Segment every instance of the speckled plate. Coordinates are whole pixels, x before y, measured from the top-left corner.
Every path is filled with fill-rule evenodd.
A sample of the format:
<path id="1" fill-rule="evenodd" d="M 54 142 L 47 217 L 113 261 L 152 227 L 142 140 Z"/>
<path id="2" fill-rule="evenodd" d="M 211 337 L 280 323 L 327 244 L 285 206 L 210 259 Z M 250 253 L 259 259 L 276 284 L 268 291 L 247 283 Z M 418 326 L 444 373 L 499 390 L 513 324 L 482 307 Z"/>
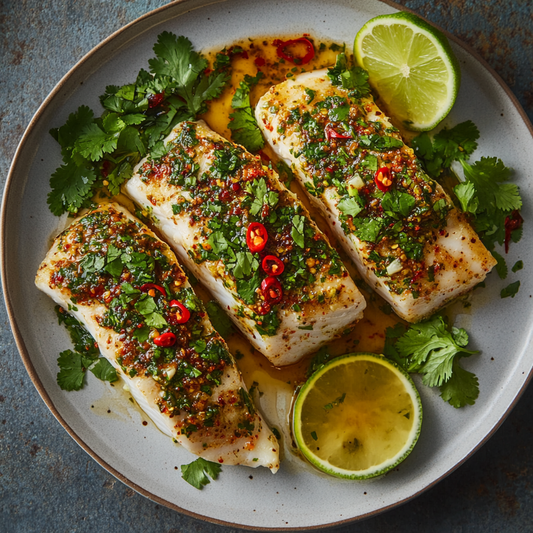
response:
<path id="1" fill-rule="evenodd" d="M 468 359 L 464 365 L 478 375 L 482 390 L 476 405 L 458 411 L 441 401 L 436 390 L 421 389 L 425 417 L 421 438 L 413 453 L 399 468 L 383 478 L 369 482 L 348 482 L 319 475 L 299 461 L 286 461 L 275 476 L 265 469 L 252 470 L 242 467 L 226 467 L 219 479 L 200 492 L 184 482 L 175 468 L 193 458 L 150 425 L 142 425 L 143 416 L 119 390 L 89 377 L 89 385 L 77 393 L 65 393 L 56 385 L 57 353 L 71 345 L 66 331 L 57 325 L 52 302 L 34 288 L 33 277 L 59 224 L 46 205 L 50 174 L 60 165 L 60 150 L 47 131 L 63 124 L 69 114 L 83 103 L 100 112 L 98 97 L 109 83 L 119 85 L 133 81 L 139 69 L 146 66 L 158 34 L 164 30 L 188 36 L 197 49 L 219 47 L 248 36 L 311 32 L 315 36 L 351 44 L 358 27 L 376 15 L 394 12 L 395 6 L 375 0 L 275 0 L 213 2 L 209 0 L 182 0 L 150 13 L 106 39 L 65 76 L 41 106 L 26 131 L 14 158 L 3 201 L 1 242 L 3 287 L 14 334 L 26 368 L 45 402 L 66 430 L 92 457 L 124 483 L 153 500 L 189 515 L 222 524 L 261 529 L 308 529 L 352 521 L 378 513 L 418 495 L 455 469 L 494 432 L 516 401 L 531 376 L 533 356 L 530 344 L 533 317 L 531 225 L 527 223 L 521 245 L 512 247 L 508 261 L 511 265 L 520 257 L 526 268 L 520 272 L 521 288 L 515 299 L 500 299 L 499 293 L 504 283 L 493 274 L 489 278 L 486 289 L 475 291 L 469 313 L 457 318 L 471 333 L 472 344 L 483 353 Z M 528 175 L 533 165 L 532 128 L 516 100 L 494 72 L 455 39 L 452 44 L 462 66 L 463 80 L 457 103 L 447 121 L 451 125 L 472 118 L 482 133 L 476 156 L 495 155 L 514 168 L 525 201 L 524 216 L 528 221 L 533 192 Z M 514 274 L 505 284 L 519 277 Z"/>

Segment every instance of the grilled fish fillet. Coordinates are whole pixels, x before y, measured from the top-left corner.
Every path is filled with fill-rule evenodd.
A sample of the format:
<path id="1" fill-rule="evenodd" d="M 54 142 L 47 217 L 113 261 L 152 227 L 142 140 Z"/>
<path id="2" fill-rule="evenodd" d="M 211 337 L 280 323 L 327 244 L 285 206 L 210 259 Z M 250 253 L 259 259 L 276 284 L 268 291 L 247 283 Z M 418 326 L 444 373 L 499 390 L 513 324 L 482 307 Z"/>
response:
<path id="1" fill-rule="evenodd" d="M 223 339 L 214 330 L 201 303 L 192 290 L 172 251 L 145 226 L 118 204 L 104 204 L 75 221 L 56 240 L 39 268 L 36 279 L 36 286 L 74 316 L 95 339 L 103 356 L 112 364 L 127 384 L 134 398 L 162 432 L 174 438 L 189 451 L 208 460 L 231 465 L 265 466 L 275 473 L 279 466 L 279 451 L 277 440 L 255 409 L 240 375 Z"/>
<path id="2" fill-rule="evenodd" d="M 467 292 L 484 279 L 496 262 L 460 211 L 456 209 L 442 187 L 426 175 L 411 148 L 404 144 L 398 131 L 376 105 L 371 96 L 359 97 L 357 93 L 333 84 L 326 69 L 303 74 L 272 87 L 258 102 L 255 114 L 261 130 L 277 155 L 289 164 L 312 202 L 323 212 L 337 238 L 352 259 L 369 285 L 383 297 L 400 317 L 410 322 L 417 322 L 431 315 L 448 302 Z"/>
<path id="3" fill-rule="evenodd" d="M 142 207 L 185 265 L 211 292 L 252 344 L 276 366 L 287 365 L 316 350 L 349 325 L 361 318 L 366 303 L 335 251 L 296 196 L 285 188 L 274 171 L 262 165 L 261 160 L 212 131 L 203 121 L 179 123 L 165 141 L 168 153 L 159 159 L 147 158 L 139 163 L 133 176 L 123 187 L 123 192 Z"/>

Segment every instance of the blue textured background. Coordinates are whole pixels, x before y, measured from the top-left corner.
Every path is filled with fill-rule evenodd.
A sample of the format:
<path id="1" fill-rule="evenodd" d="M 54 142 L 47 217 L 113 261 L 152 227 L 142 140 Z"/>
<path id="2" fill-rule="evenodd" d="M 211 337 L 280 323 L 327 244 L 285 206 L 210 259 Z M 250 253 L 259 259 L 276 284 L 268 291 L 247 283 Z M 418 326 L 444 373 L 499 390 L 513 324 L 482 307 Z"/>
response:
<path id="1" fill-rule="evenodd" d="M 13 340 L 3 304 L 0 309 L 0 531 L 11 532 L 106 532 L 155 532 L 176 533 L 232 531 L 231 529 L 197 521 L 151 502 L 117 481 L 81 450 L 56 421 L 38 395 L 25 370 Z M 42 101 L 64 74 L 86 53 L 114 31 L 150 10 L 165 4 L 164 0 L 0 0 L 0 177 L 3 187 L 14 152 L 26 126 Z M 485 446 L 449 477 L 410 503 L 369 520 L 339 529 L 340 533 L 393 532 L 533 532 L 533 419 L 531 412 L 533 390 L 530 386 L 501 428 Z M 474 48 L 500 75 L 518 98 L 531 120 L 533 116 L 533 9 L 531 0 L 397 0 L 402 4 L 452 33 Z"/>

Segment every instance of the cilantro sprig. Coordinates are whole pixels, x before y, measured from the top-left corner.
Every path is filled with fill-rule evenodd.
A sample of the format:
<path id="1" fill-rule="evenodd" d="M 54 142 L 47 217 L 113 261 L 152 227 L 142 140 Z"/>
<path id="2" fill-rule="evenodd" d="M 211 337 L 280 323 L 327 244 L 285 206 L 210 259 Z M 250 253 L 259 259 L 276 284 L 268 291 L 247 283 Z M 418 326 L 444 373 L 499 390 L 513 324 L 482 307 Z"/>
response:
<path id="1" fill-rule="evenodd" d="M 358 98 L 366 96 L 370 93 L 370 87 L 368 83 L 368 73 L 360 67 L 352 65 L 344 52 L 337 55 L 335 66 L 328 69 L 328 75 L 333 85 L 349 90 L 349 95 Z"/>
<path id="2" fill-rule="evenodd" d="M 508 269 L 504 257 L 495 249 L 497 245 L 505 245 L 506 252 L 511 241 L 518 242 L 522 234 L 520 210 L 523 205 L 518 186 L 510 182 L 512 170 L 496 157 L 484 157 L 471 164 L 467 161 L 477 147 L 479 131 L 472 121 L 465 121 L 449 129 L 445 128 L 430 138 L 426 132 L 414 138 L 412 144 L 415 151 L 429 175 L 441 181 L 449 176 L 460 182 L 453 187 L 453 192 L 462 211 L 470 216 L 474 227 L 484 244 L 497 261 L 496 271 L 502 280 L 508 276 Z M 451 168 L 454 161 L 460 162 L 465 178 L 461 181 Z"/>
<path id="3" fill-rule="evenodd" d="M 192 43 L 185 37 L 163 31 L 154 46 L 155 58 L 149 60 L 150 72 L 141 69 L 135 82 L 119 87 L 110 85 L 99 99 L 105 111 L 97 118 L 88 106 L 80 106 L 76 112 L 70 114 L 65 124 L 49 131 L 61 146 L 63 163 L 53 174 L 50 181 L 51 189 L 47 201 L 52 213 L 58 216 L 66 212 L 75 213 L 81 208 L 90 206 L 95 191 L 105 185 L 112 196 L 118 194 L 121 185 L 132 176 L 135 165 L 149 152 L 156 158 L 165 154 L 163 140 L 178 122 L 194 119 L 207 110 L 208 101 L 219 96 L 228 82 L 231 65 L 226 53 L 218 54 L 214 70 L 209 73 L 207 59 L 193 49 Z"/>
<path id="4" fill-rule="evenodd" d="M 445 128 L 434 135 L 432 140 L 427 132 L 422 133 L 413 139 L 412 144 L 416 154 L 422 162 L 425 169 L 430 176 L 437 178 L 446 170 L 450 168 L 453 161 L 465 160 L 475 151 L 480 134 L 478 129 L 473 122 L 469 120 L 458 124 L 450 129 Z"/>
<path id="5" fill-rule="evenodd" d="M 74 350 L 66 350 L 60 353 L 57 362 L 60 370 L 57 375 L 57 382 L 61 389 L 68 391 L 80 390 L 83 387 L 87 370 L 91 371 L 100 380 L 112 382 L 116 381 L 118 378 L 115 368 L 104 358 L 100 357 L 100 353 L 89 333 L 83 327 L 74 317 L 64 312 L 60 312 L 60 307 L 56 305 L 56 313 L 58 317 L 59 324 L 64 324 L 69 332 L 72 341 L 74 345 Z"/>
<path id="6" fill-rule="evenodd" d="M 430 387 L 440 387 L 442 398 L 456 408 L 474 404 L 479 394 L 479 383 L 477 378 L 474 374 L 463 369 L 460 365 L 459 360 L 479 352 L 466 349 L 469 339 L 467 332 L 463 328 L 449 327 L 442 316 L 437 315 L 425 321 L 411 325 L 407 328 L 402 324 L 398 324 L 393 328 L 387 328 L 384 354 L 409 372 L 421 374 L 423 383 Z"/>
<path id="7" fill-rule="evenodd" d="M 245 75 L 244 79 L 236 90 L 232 100 L 232 107 L 234 111 L 230 116 L 230 121 L 227 126 L 232 132 L 232 139 L 237 143 L 242 144 L 249 152 L 255 152 L 264 147 L 264 140 L 259 127 L 257 124 L 250 102 L 250 94 L 251 88 L 257 84 L 263 76 L 263 72 L 258 72 L 256 76 Z"/>

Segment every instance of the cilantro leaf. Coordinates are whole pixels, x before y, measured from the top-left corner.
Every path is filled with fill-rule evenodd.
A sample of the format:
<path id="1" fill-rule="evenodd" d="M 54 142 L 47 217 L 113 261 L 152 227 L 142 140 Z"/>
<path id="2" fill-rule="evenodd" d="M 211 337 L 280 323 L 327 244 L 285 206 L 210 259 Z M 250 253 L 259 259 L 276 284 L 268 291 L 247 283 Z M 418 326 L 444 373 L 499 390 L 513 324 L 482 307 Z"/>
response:
<path id="1" fill-rule="evenodd" d="M 208 314 L 212 324 L 215 330 L 226 340 L 234 331 L 232 323 L 228 316 L 224 312 L 220 306 L 215 300 L 210 300 L 206 305 L 206 310 Z"/>
<path id="2" fill-rule="evenodd" d="M 510 284 L 501 290 L 501 298 L 505 298 L 509 297 L 514 298 L 514 296 L 518 293 L 520 286 L 520 281 L 517 281 Z"/>
<path id="3" fill-rule="evenodd" d="M 493 250 L 491 253 L 493 256 L 497 261 L 497 263 L 495 268 L 497 273 L 501 280 L 502 279 L 506 279 L 508 274 L 508 268 L 505 260 L 503 256 L 502 256 L 497 252 Z"/>
<path id="4" fill-rule="evenodd" d="M 476 195 L 474 184 L 470 182 L 468 183 L 462 182 L 453 189 L 457 197 L 460 202 L 462 210 L 466 213 L 476 214 L 479 206 L 479 201 Z"/>
<path id="5" fill-rule="evenodd" d="M 109 132 L 102 130 L 97 124 L 93 123 L 87 126 L 83 131 L 76 143 L 74 150 L 83 157 L 92 161 L 97 161 L 103 157 L 104 153 L 111 153 L 116 149 L 118 141 L 118 131 L 111 131 Z M 116 125 L 112 124 L 113 128 Z"/>
<path id="6" fill-rule="evenodd" d="M 248 280 L 237 280 L 237 290 L 239 295 L 246 303 L 250 305 L 254 303 L 256 295 L 256 291 L 259 287 L 261 283 L 261 276 L 259 271 L 256 271 L 252 278 Z"/>
<path id="7" fill-rule="evenodd" d="M 355 218 L 363 209 L 358 200 L 357 197 L 349 197 L 351 198 L 346 198 L 340 201 L 337 206 L 340 211 L 345 215 L 350 215 Z"/>
<path id="8" fill-rule="evenodd" d="M 94 112 L 87 106 L 80 106 L 76 112 L 70 114 L 65 124 L 59 128 L 50 129 L 50 133 L 62 148 L 64 157 L 68 155 L 72 149 L 75 142 L 81 134 L 84 129 L 94 122 Z"/>
<path id="9" fill-rule="evenodd" d="M 268 191 L 266 181 L 262 178 L 254 181 L 247 189 L 250 193 L 254 195 L 254 199 L 251 204 L 250 211 L 253 215 L 257 215 L 262 209 L 264 204 L 274 208 L 279 200 L 279 193 L 272 191 Z"/>
<path id="10" fill-rule="evenodd" d="M 416 201 L 414 197 L 407 193 L 404 193 L 397 190 L 391 190 L 393 191 L 386 192 L 382 200 L 382 206 L 384 211 L 393 216 L 399 214 L 403 217 L 407 217 L 415 205 Z"/>
<path id="11" fill-rule="evenodd" d="M 256 152 L 263 148 L 264 144 L 264 140 L 250 107 L 245 109 L 238 109 L 233 113 L 229 115 L 231 120 L 228 124 L 228 128 L 232 131 L 232 137 L 233 141 L 244 146 L 249 152 Z"/>
<path id="12" fill-rule="evenodd" d="M 210 234 L 207 242 L 212 248 L 214 253 L 218 255 L 227 250 L 230 245 L 222 231 L 215 231 Z"/>
<path id="13" fill-rule="evenodd" d="M 376 242 L 379 234 L 384 225 L 384 221 L 381 219 L 372 219 L 356 219 L 355 223 L 357 227 L 355 234 L 357 238 L 363 241 L 372 242 Z"/>
<path id="14" fill-rule="evenodd" d="M 87 357 L 95 359 L 99 356 L 99 351 L 92 336 L 87 331 L 77 320 L 75 317 L 63 311 L 59 305 L 55 309 L 59 324 L 64 324 L 68 331 L 76 351 L 82 353 Z"/>
<path id="15" fill-rule="evenodd" d="M 378 151 L 388 151 L 393 149 L 400 148 L 404 145 L 403 141 L 394 137 L 385 135 L 384 136 L 377 134 L 361 135 L 359 139 L 360 143 L 367 148 L 372 149 Z"/>
<path id="16" fill-rule="evenodd" d="M 99 379 L 103 381 L 107 381 L 112 382 L 117 381 L 118 377 L 115 369 L 107 359 L 100 357 L 94 366 L 89 367 L 89 370 Z"/>
<path id="17" fill-rule="evenodd" d="M 471 165 L 461 160 L 465 175 L 465 182 L 473 184 L 479 201 L 479 206 L 477 211 L 492 211 L 495 209 L 506 211 L 518 210 L 522 207 L 522 203 L 517 185 L 502 182 L 509 181 L 511 170 L 504 165 L 503 162 L 495 157 L 482 157 L 479 161 Z"/>
<path id="18" fill-rule="evenodd" d="M 57 361 L 60 370 L 57 375 L 57 382 L 61 389 L 67 391 L 80 390 L 83 386 L 85 374 L 85 369 L 82 364 L 82 355 L 71 350 L 66 350 L 61 352 Z"/>
<path id="19" fill-rule="evenodd" d="M 191 485 L 200 490 L 210 482 L 209 476 L 214 480 L 216 480 L 222 468 L 220 464 L 211 462 L 200 457 L 188 465 L 181 465 L 182 478 Z"/>
<path id="20" fill-rule="evenodd" d="M 236 142 L 242 145 L 250 152 L 255 152 L 261 149 L 264 145 L 264 140 L 262 136 L 261 131 L 256 121 L 251 105 L 249 96 L 251 88 L 256 85 L 263 76 L 263 72 L 260 72 L 254 77 L 247 75 L 237 88 L 231 104 L 234 111 L 230 116 L 230 121 L 227 126 L 232 132 L 232 139 Z"/>
<path id="21" fill-rule="evenodd" d="M 145 342 L 149 337 L 151 330 L 151 328 L 147 326 L 143 326 L 143 327 L 135 329 L 133 336 L 141 343 Z"/>
<path id="22" fill-rule="evenodd" d="M 191 114 L 191 119 L 206 110 L 204 102 L 220 95 L 229 78 L 226 72 L 214 72 L 209 76 L 202 76 L 208 65 L 207 60 L 200 54 L 194 51 L 190 40 L 183 36 L 177 37 L 169 32 L 164 32 L 158 36 L 158 40 L 153 49 L 157 57 L 149 60 L 150 69 L 154 74 L 170 78 L 171 84 L 178 95 L 184 99 Z"/>
<path id="23" fill-rule="evenodd" d="M 143 295 L 135 304 L 135 308 L 138 312 L 144 316 L 147 325 L 155 328 L 159 328 L 168 324 L 161 314 L 157 312 L 157 305 L 153 297 L 147 295 Z"/>
<path id="24" fill-rule="evenodd" d="M 59 216 L 67 211 L 73 213 L 77 212 L 80 207 L 93 196 L 93 191 L 92 186 L 96 182 L 97 178 L 96 174 L 93 169 L 85 165 L 79 166 L 71 159 L 67 164 L 60 167 L 52 174 L 50 181 L 51 191 L 48 195 L 47 202 L 53 214 Z"/>
<path id="25" fill-rule="evenodd" d="M 331 108 L 328 113 L 328 118 L 333 122 L 341 122 L 347 119 L 350 111 L 350 106 L 345 100 L 342 106 Z"/>
<path id="26" fill-rule="evenodd" d="M 105 262 L 106 261 L 105 257 L 94 254 L 87 254 L 80 263 L 80 266 L 85 273 L 96 273 L 100 271 L 104 268 Z"/>
<path id="27" fill-rule="evenodd" d="M 236 263 L 232 264 L 233 265 L 228 264 L 228 268 L 233 268 L 233 273 L 236 279 L 238 279 L 249 276 L 258 269 L 259 265 L 259 261 L 255 258 L 251 252 L 238 252 L 235 254 L 236 258 Z"/>
<path id="28" fill-rule="evenodd" d="M 157 43 L 152 47 L 157 57 L 149 60 L 150 70 L 155 74 L 172 79 L 177 86 L 186 89 L 190 89 L 196 80 L 199 74 L 207 68 L 207 60 L 198 53 L 193 50 L 193 46 L 190 40 L 183 36 L 177 36 L 169 32 L 163 32 L 158 37 Z"/>
<path id="29" fill-rule="evenodd" d="M 305 217 L 300 215 L 295 215 L 293 218 L 293 225 L 291 231 L 291 236 L 296 244 L 301 248 L 305 247 L 304 231 Z"/>
<path id="30" fill-rule="evenodd" d="M 276 335 L 280 322 L 277 312 L 274 310 L 265 315 L 261 316 L 261 325 L 256 324 L 256 330 L 263 336 L 272 336 Z"/>
<path id="31" fill-rule="evenodd" d="M 440 387 L 441 394 L 441 398 L 456 408 L 474 404 L 479 395 L 479 382 L 477 377 L 472 373 L 463 369 L 456 358 L 453 363 L 452 374 L 449 380 Z"/>
<path id="32" fill-rule="evenodd" d="M 511 170 L 504 165 L 502 161 L 494 157 L 489 158 L 484 157 L 472 165 L 461 160 L 464 171 L 465 182 L 457 185 L 454 189 L 462 207 L 475 215 L 474 226 L 486 247 L 493 251 L 495 243 L 508 245 L 508 239 L 505 226 L 507 217 L 513 212 L 518 210 L 523 206 L 518 187 L 514 184 L 507 183 L 510 177 Z M 504 260 L 500 255 L 500 270 Z"/>

